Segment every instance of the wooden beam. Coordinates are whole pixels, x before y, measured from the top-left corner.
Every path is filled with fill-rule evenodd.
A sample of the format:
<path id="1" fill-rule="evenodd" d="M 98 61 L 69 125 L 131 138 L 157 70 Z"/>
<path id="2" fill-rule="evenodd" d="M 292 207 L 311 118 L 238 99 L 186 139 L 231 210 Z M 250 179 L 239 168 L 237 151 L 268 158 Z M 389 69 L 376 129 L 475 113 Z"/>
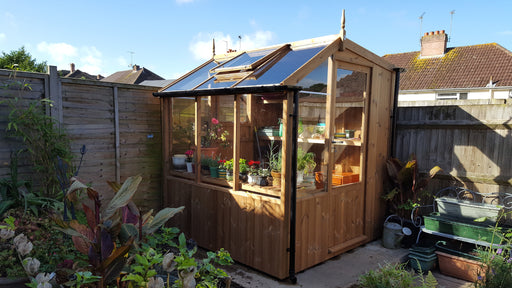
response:
<path id="1" fill-rule="evenodd" d="M 352 51 L 357 54 L 367 59 L 372 62 L 373 62 L 374 65 L 382 66 L 381 67 L 388 70 L 392 70 L 396 67 L 385 60 L 381 57 L 366 49 L 352 41 L 348 39 L 344 40 L 344 49 Z"/>

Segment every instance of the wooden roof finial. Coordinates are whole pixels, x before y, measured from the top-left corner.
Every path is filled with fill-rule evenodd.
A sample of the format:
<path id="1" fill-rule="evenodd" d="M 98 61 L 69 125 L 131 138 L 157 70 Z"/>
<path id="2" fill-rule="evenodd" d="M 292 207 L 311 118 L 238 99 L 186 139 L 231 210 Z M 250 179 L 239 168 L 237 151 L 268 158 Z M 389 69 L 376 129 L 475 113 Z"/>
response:
<path id="1" fill-rule="evenodd" d="M 213 52 L 212 58 L 215 57 L 215 40 L 213 37 L 212 46 L 212 54 Z"/>
<path id="2" fill-rule="evenodd" d="M 347 39 L 346 38 L 345 23 L 345 9 L 343 9 L 342 12 L 341 23 L 340 38 L 343 40 Z"/>

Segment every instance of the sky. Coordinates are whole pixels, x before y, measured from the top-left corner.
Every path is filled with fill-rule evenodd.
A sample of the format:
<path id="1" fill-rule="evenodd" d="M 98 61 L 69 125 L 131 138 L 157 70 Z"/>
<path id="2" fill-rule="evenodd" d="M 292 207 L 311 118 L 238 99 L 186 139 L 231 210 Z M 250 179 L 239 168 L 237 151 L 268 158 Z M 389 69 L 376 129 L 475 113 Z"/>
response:
<path id="1" fill-rule="evenodd" d="M 69 70 L 69 63 L 75 63 L 77 69 L 95 75 L 107 76 L 118 71 L 128 70 L 134 64 L 144 67 L 167 79 L 175 79 L 196 67 L 212 57 L 212 39 L 215 39 L 216 54 L 223 54 L 227 49 L 246 50 L 340 33 L 341 10 L 345 9 L 346 27 L 346 37 L 379 56 L 420 50 L 420 37 L 426 32 L 444 30 L 449 34 L 448 47 L 496 43 L 512 51 L 512 22 L 510 16 L 512 1 L 508 0 L 399 1 L 389 0 L 350 1 L 342 0 L 277 0 L 237 1 L 189 0 L 105 1 L 94 0 L 80 1 L 0 0 L 0 52 L 8 53 L 23 47 L 39 62 L 46 61 L 60 69 Z"/>

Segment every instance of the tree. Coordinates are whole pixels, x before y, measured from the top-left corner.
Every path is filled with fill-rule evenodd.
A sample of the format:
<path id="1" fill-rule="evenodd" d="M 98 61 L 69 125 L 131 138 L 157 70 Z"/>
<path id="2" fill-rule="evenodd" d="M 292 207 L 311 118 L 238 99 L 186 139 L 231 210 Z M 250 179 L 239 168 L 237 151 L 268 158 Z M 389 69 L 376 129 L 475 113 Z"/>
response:
<path id="1" fill-rule="evenodd" d="M 46 73 L 46 68 L 47 64 L 46 61 L 39 63 L 36 62 L 36 59 L 32 59 L 31 54 L 27 52 L 23 46 L 19 50 L 14 50 L 9 53 L 2 52 L 2 54 L 0 57 L 0 69 L 14 69 L 15 65 L 17 65 L 17 69 L 21 71 L 26 71 Z"/>

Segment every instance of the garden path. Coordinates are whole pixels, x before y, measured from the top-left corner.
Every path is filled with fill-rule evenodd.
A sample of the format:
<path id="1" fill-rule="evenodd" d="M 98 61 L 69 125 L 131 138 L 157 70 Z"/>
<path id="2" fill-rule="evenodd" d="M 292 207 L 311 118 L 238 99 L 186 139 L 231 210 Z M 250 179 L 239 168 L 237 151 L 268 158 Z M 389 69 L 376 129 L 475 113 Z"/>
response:
<path id="1" fill-rule="evenodd" d="M 355 284 L 359 276 L 367 272 L 387 263 L 397 263 L 407 259 L 408 249 L 388 249 L 383 247 L 380 240 L 377 240 L 352 250 L 300 273 L 297 273 L 297 284 L 293 285 L 289 280 L 279 281 L 272 277 L 254 270 L 246 266 L 237 263 L 225 269 L 232 278 L 236 288 L 240 287 L 249 288 L 256 287 L 263 288 L 304 287 L 327 288 L 347 288 L 356 287 Z M 438 288 L 466 288 L 473 287 L 472 283 L 443 275 L 438 272 L 434 271 L 434 274 L 439 284 Z"/>

